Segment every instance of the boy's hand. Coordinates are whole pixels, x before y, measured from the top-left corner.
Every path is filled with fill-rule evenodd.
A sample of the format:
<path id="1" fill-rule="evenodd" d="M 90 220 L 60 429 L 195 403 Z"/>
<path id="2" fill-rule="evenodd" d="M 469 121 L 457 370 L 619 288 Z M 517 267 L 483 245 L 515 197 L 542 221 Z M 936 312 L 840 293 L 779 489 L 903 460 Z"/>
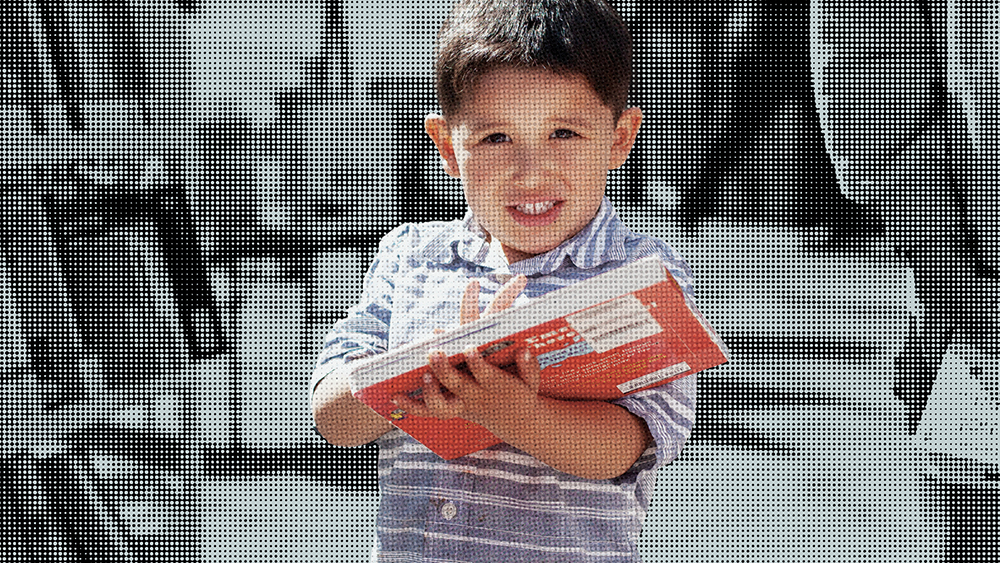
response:
<path id="1" fill-rule="evenodd" d="M 508 416 L 537 397 L 540 371 L 536 360 L 526 354 L 518 354 L 517 363 L 521 378 L 487 363 L 482 357 L 470 350 L 466 354 L 471 377 L 452 367 L 442 352 L 434 351 L 429 356 L 431 371 L 425 376 L 424 389 L 424 402 L 414 400 L 404 395 L 393 396 L 393 402 L 410 414 L 417 416 L 429 416 L 444 419 L 460 417 L 482 424 L 491 417 L 487 414 L 485 419 L 480 415 L 487 413 Z M 526 276 L 518 275 L 505 284 L 498 292 L 483 314 L 487 316 L 497 313 L 509 307 L 526 286 Z M 480 287 L 477 280 L 471 280 L 465 289 L 460 308 L 460 325 L 480 319 L 479 298 Z M 446 397 L 441 388 L 442 383 L 451 396 Z M 505 406 L 493 405 L 497 402 L 504 402 Z M 507 393 L 514 393 L 507 399 L 503 398 Z M 502 394 L 499 398 L 489 394 Z"/>
<path id="2" fill-rule="evenodd" d="M 527 278 L 523 275 L 518 275 L 507 282 L 497 293 L 483 315 L 488 316 L 509 308 L 524 289 L 527 283 Z M 480 287 L 478 280 L 473 279 L 469 282 L 463 295 L 460 311 L 460 324 L 466 324 L 479 319 L 480 315 L 478 306 Z"/>
<path id="3" fill-rule="evenodd" d="M 429 356 L 430 371 L 425 376 L 423 390 L 424 401 L 420 402 L 402 395 L 394 396 L 394 402 L 409 414 L 446 419 L 460 417 L 493 429 L 496 424 L 509 421 L 510 417 L 520 417 L 537 407 L 540 370 L 537 362 L 527 349 L 517 355 L 517 364 L 519 376 L 490 364 L 473 348 L 465 352 L 470 374 L 465 374 L 452 366 L 443 352 L 434 350 Z M 445 397 L 442 386 L 451 394 Z"/>
<path id="4" fill-rule="evenodd" d="M 528 349 L 516 354 L 517 374 L 494 366 L 473 350 L 466 353 L 467 373 L 453 367 L 443 352 L 434 350 L 429 356 L 430 370 L 425 377 L 423 402 L 403 395 L 395 395 L 392 402 L 412 415 L 448 419 L 459 417 L 480 424 L 506 443 L 527 453 L 556 469 L 587 479 L 607 479 L 619 476 L 629 469 L 653 441 L 645 422 L 622 407 L 601 401 L 562 401 L 538 395 L 541 368 Z M 519 275 L 501 289 L 485 312 L 487 316 L 507 308 L 522 290 L 527 280 Z M 464 324 L 478 319 L 479 284 L 473 280 L 464 292 L 459 321 Z"/>
<path id="5" fill-rule="evenodd" d="M 483 314 L 487 316 L 497 313 L 509 307 L 523 290 L 528 280 L 524 275 L 518 275 L 507 282 L 498 292 L 491 303 Z M 468 284 L 464 293 L 460 307 L 460 315 L 459 324 L 463 325 L 479 319 L 480 315 L 478 307 L 480 287 L 478 280 L 473 279 Z M 447 331 L 441 327 L 433 329 L 433 334 L 437 335 Z"/>

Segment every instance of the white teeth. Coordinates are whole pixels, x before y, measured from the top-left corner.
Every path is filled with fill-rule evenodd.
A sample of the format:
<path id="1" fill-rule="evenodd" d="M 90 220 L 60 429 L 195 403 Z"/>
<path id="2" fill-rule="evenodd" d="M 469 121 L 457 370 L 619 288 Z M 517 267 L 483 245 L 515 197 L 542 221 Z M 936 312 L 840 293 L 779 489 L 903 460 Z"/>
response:
<path id="1" fill-rule="evenodd" d="M 553 201 L 544 201 L 544 202 L 521 204 L 516 206 L 517 210 L 527 215 L 539 215 L 547 212 L 553 208 L 556 203 Z"/>

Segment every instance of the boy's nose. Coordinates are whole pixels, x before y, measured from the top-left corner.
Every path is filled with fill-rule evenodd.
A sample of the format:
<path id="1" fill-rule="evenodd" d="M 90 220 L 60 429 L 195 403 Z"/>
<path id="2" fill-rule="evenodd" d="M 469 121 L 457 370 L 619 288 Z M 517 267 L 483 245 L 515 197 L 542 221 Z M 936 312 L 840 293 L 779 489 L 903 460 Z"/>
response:
<path id="1" fill-rule="evenodd" d="M 515 183 L 529 187 L 535 187 L 545 183 L 551 169 L 552 160 L 549 151 L 536 149 L 525 148 L 521 148 L 515 153 L 514 172 L 514 179 Z"/>

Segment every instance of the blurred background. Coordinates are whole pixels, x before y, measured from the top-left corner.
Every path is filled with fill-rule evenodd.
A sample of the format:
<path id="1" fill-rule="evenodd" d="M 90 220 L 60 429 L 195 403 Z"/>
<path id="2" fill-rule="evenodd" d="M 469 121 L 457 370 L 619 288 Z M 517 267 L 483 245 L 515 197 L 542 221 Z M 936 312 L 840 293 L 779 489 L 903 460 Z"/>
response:
<path id="1" fill-rule="evenodd" d="M 459 184 L 444 174 L 421 122 L 436 106 L 432 78 L 433 38 L 451 3 L 442 1 L 274 0 L 10 0 L 0 5 L 0 150 L 0 380 L 2 395 L 3 556 L 11 560 L 229 561 L 234 559 L 367 561 L 377 506 L 374 445 L 348 450 L 327 445 L 313 432 L 307 386 L 324 333 L 360 295 L 361 280 L 381 236 L 400 222 L 457 219 L 466 211 Z M 912 275 L 888 243 L 878 211 L 841 195 L 813 101 L 809 54 L 809 2 L 688 3 L 620 0 L 614 2 L 636 37 L 633 102 L 645 113 L 643 130 L 628 165 L 612 175 L 608 194 L 632 229 L 664 238 L 681 251 L 694 269 L 700 306 L 735 353 L 732 362 L 701 376 L 697 430 L 681 458 L 662 471 L 641 546 L 647 560 L 946 560 L 996 549 L 996 402 L 991 389 L 967 385 L 978 365 L 947 355 L 924 420 L 937 420 L 944 464 L 928 465 L 905 431 L 903 407 L 892 397 L 892 361 L 901 348 L 915 297 Z M 955 413 L 953 394 L 980 410 Z"/>

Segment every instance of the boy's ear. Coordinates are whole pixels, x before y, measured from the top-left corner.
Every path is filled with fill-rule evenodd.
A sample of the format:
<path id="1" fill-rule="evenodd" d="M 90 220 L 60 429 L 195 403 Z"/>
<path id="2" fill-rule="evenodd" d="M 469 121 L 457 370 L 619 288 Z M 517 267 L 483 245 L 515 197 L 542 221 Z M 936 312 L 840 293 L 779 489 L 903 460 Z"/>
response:
<path id="1" fill-rule="evenodd" d="M 443 169 L 448 175 L 457 178 L 461 177 L 451 138 L 450 129 L 444 117 L 436 114 L 429 114 L 425 119 L 424 123 L 425 131 L 434 143 L 442 159 Z"/>
<path id="2" fill-rule="evenodd" d="M 624 110 L 617 123 L 616 128 L 613 134 L 614 138 L 608 166 L 609 170 L 616 169 L 624 164 L 635 142 L 643 117 L 641 110 L 637 107 L 631 107 Z"/>

